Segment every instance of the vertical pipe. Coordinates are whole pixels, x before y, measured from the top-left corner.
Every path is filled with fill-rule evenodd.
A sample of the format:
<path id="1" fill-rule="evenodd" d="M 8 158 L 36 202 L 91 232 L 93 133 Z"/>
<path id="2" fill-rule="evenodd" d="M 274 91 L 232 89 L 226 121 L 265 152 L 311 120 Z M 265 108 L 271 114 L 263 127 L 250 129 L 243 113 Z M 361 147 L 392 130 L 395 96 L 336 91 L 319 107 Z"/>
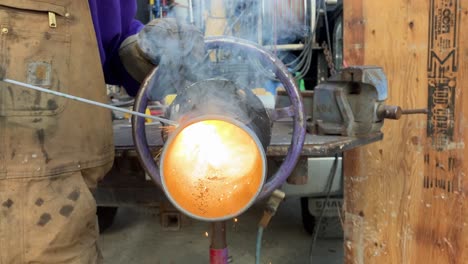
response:
<path id="1" fill-rule="evenodd" d="M 303 10 L 304 18 L 304 26 L 307 27 L 307 18 L 308 4 L 307 5 L 308 1 L 309 0 L 304 0 L 304 12 Z"/>
<path id="2" fill-rule="evenodd" d="M 193 10 L 194 22 L 197 27 L 201 29 L 202 29 L 201 20 L 199 20 L 201 17 L 200 12 L 201 14 L 201 0 L 195 0 L 193 4 Z"/>
<path id="3" fill-rule="evenodd" d="M 228 264 L 228 251 L 226 239 L 226 221 L 221 222 L 213 222 L 211 225 L 211 234 L 210 257 L 210 264 Z"/>
<path id="4" fill-rule="evenodd" d="M 192 0 L 188 0 L 189 21 L 191 25 L 192 24 L 193 26 L 194 22 L 193 6 Z"/>
<path id="5" fill-rule="evenodd" d="M 263 21 L 264 11 L 263 13 L 264 0 L 261 0 L 260 3 L 259 5 L 258 3 L 258 9 L 259 13 L 258 18 L 258 30 L 257 28 L 258 36 L 258 44 L 261 46 L 263 46 Z"/>
<path id="6" fill-rule="evenodd" d="M 317 12 L 316 5 L 316 1 L 314 0 L 312 0 L 310 1 L 311 5 L 311 16 L 310 23 L 311 33 L 314 32 L 314 33 L 311 37 L 313 38 L 313 43 L 315 43 L 316 32 L 315 32 L 316 28 L 315 30 L 316 25 L 315 24 Z"/>
<path id="7" fill-rule="evenodd" d="M 201 27 L 204 31 L 205 27 L 205 19 L 204 15 L 205 13 L 205 9 L 206 3 L 205 5 L 205 0 L 200 0 L 200 15 Z"/>
<path id="8" fill-rule="evenodd" d="M 153 0 L 149 0 L 148 8 L 149 16 L 149 21 L 153 20 L 154 18 L 153 8 L 155 5 L 155 1 Z"/>
<path id="9" fill-rule="evenodd" d="M 297 0 L 289 0 L 289 6 L 288 3 L 285 4 L 285 8 L 283 12 L 286 14 L 284 16 L 286 17 L 287 21 L 290 21 L 294 23 L 294 15 L 297 15 L 297 5 L 296 7 Z"/>

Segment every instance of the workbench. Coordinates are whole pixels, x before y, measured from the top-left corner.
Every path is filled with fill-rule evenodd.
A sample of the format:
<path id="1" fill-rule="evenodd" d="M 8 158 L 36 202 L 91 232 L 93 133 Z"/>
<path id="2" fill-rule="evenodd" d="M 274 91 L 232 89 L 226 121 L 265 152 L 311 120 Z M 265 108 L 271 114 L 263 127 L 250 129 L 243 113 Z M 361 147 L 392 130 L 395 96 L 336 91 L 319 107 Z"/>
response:
<path id="1" fill-rule="evenodd" d="M 114 132 L 115 152 L 116 156 L 114 166 L 111 171 L 93 192 L 97 200 L 98 205 L 103 206 L 120 206 L 141 205 L 156 206 L 164 198 L 164 194 L 145 174 L 144 170 L 139 163 L 136 151 L 133 143 L 131 122 L 119 120 L 114 122 Z M 377 133 L 360 137 L 322 136 L 314 135 L 307 133 L 304 146 L 301 155 L 303 157 L 329 157 L 339 153 L 378 141 L 383 140 L 383 133 Z M 275 122 L 273 126 L 271 143 L 267 150 L 267 158 L 280 158 L 286 156 L 291 139 L 292 131 L 292 122 L 288 120 Z M 161 127 L 159 123 L 153 123 L 146 126 L 146 132 L 149 146 L 156 157 L 163 144 L 161 133 Z"/>

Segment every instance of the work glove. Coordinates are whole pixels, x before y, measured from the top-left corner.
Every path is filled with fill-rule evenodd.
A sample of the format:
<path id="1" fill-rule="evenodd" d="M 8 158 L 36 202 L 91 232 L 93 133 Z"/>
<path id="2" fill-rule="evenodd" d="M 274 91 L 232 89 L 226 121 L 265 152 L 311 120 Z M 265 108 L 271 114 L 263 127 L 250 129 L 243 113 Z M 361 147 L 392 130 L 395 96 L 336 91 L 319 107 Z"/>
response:
<path id="1" fill-rule="evenodd" d="M 203 62 L 205 55 L 205 47 L 203 34 L 199 29 L 192 25 L 180 22 L 172 18 L 165 18 L 161 19 L 156 19 L 147 24 L 138 34 L 128 37 L 122 44 L 119 51 L 120 58 L 124 66 L 130 75 L 136 80 L 141 83 L 152 70 L 156 66 L 158 66 L 158 86 L 165 90 L 165 94 L 177 91 L 183 87 L 187 81 L 193 81 L 196 77 L 196 71 Z M 155 97 L 161 97 L 161 91 L 155 91 L 151 94 L 160 94 Z"/>

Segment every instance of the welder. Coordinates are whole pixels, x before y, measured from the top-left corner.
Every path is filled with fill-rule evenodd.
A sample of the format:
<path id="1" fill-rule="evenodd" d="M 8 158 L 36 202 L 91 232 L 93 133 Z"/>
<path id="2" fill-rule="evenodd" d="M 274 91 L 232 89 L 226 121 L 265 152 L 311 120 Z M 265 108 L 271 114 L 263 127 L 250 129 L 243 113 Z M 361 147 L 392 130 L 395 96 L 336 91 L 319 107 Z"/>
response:
<path id="1" fill-rule="evenodd" d="M 98 232 L 96 216 L 96 203 L 90 191 L 112 166 L 114 155 L 111 113 L 107 110 L 28 90 L 0 81 L 0 263 L 100 263 L 102 259 L 97 244 Z M 182 54 L 177 58 L 183 61 L 196 60 L 204 51 L 203 36 L 195 27 L 171 20 L 157 20 L 145 25 L 133 19 L 136 13 L 136 1 L 122 0 L 99 1 L 95 0 L 0 0 L 0 77 L 16 80 L 102 102 L 107 102 L 105 83 L 125 86 L 130 95 L 134 95 L 147 72 L 164 60 L 166 54 Z M 180 49 L 190 49 L 190 52 L 176 53 Z"/>

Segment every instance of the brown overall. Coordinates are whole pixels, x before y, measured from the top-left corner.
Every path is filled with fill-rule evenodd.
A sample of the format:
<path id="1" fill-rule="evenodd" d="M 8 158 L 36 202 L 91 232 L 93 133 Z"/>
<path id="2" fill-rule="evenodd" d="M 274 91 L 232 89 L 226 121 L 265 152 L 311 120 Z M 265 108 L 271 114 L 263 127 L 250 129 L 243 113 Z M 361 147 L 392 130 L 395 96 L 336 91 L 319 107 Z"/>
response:
<path id="1" fill-rule="evenodd" d="M 97 181 L 105 175 L 113 160 L 113 145 L 111 115 L 109 111 L 77 102 L 20 88 L 0 81 L 0 264 L 19 263 L 99 263 L 101 258 L 96 244 L 97 236 L 95 202 L 88 188 L 95 186 Z M 94 29 L 87 0 L 0 0 L 0 74 L 8 78 L 102 102 L 106 102 L 106 91 Z"/>

